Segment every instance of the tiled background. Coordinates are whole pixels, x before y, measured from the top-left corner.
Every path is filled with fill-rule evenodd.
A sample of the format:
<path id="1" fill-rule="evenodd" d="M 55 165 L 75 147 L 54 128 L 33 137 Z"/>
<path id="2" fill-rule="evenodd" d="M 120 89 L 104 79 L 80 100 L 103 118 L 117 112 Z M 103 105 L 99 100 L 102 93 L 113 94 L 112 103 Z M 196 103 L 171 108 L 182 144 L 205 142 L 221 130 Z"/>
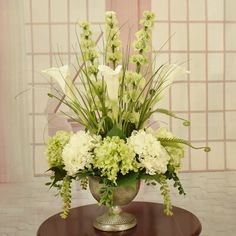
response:
<path id="1" fill-rule="evenodd" d="M 233 147 L 236 143 L 236 127 L 234 123 L 236 112 L 236 105 L 234 96 L 234 92 L 236 87 L 236 70 L 234 65 L 236 57 L 236 46 L 235 42 L 236 24 L 236 16 L 233 11 L 236 7 L 236 1 L 230 0 L 152 0 L 152 10 L 156 12 L 157 18 L 155 30 L 153 37 L 153 48 L 155 53 L 165 43 L 167 39 L 171 38 L 162 49 L 159 56 L 160 62 L 182 63 L 185 68 L 191 72 L 186 78 L 181 78 L 175 82 L 167 97 L 161 103 L 171 109 L 177 114 L 191 120 L 191 126 L 184 131 L 181 123 L 173 120 L 161 119 L 168 122 L 173 131 L 184 137 L 189 139 L 194 145 L 209 145 L 212 149 L 211 153 L 206 154 L 199 151 L 189 150 L 187 156 L 184 160 L 183 169 L 187 171 L 207 171 L 236 169 L 236 161 Z"/>
<path id="2" fill-rule="evenodd" d="M 234 12 L 236 5 L 235 0 L 152 0 L 152 9 L 156 14 L 157 18 L 153 35 L 153 54 L 167 42 L 162 49 L 158 58 L 159 64 L 168 61 L 172 63 L 182 63 L 185 68 L 191 71 L 190 75 L 178 79 L 172 87 L 169 93 L 159 106 L 170 108 L 178 115 L 191 120 L 191 126 L 186 128 L 178 121 L 161 116 L 156 117 L 163 125 L 167 122 L 172 130 L 180 136 L 189 140 L 195 145 L 211 145 L 212 151 L 207 154 L 201 151 L 187 150 L 183 165 L 183 171 L 210 171 L 236 169 L 235 147 L 236 139 L 236 129 L 234 121 L 236 117 L 236 101 L 234 92 L 236 88 L 236 45 L 235 41 L 236 35 L 236 16 Z M 106 4 L 106 0 L 24 0 L 25 8 L 25 24 L 27 43 L 27 52 L 29 77 L 29 87 L 34 86 L 30 99 L 31 103 L 31 110 L 29 118 L 32 129 L 31 143 L 34 162 L 34 171 L 36 176 L 43 173 L 47 167 L 44 157 L 44 142 L 48 135 L 48 129 L 56 123 L 54 117 L 51 123 L 46 113 L 52 110 L 53 104 L 49 104 L 46 94 L 50 90 L 50 86 L 39 72 L 45 68 L 58 65 L 58 53 L 62 58 L 65 64 L 73 62 L 73 46 L 76 42 L 75 33 L 75 22 L 86 19 L 92 22 L 96 37 L 100 32 L 100 28 L 104 23 L 104 15 Z"/>

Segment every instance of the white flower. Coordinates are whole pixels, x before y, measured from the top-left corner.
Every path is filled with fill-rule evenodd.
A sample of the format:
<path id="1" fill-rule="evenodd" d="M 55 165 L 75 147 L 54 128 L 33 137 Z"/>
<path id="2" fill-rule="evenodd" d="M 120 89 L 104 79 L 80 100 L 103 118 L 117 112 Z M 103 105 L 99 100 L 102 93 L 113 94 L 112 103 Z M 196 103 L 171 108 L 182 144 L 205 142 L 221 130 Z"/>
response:
<path id="1" fill-rule="evenodd" d="M 122 68 L 122 65 L 118 65 L 115 70 L 105 65 L 99 65 L 98 68 L 104 78 L 104 80 L 107 86 L 107 90 L 109 98 L 113 101 L 117 101 L 118 99 L 119 81 L 119 74 Z"/>
<path id="2" fill-rule="evenodd" d="M 70 72 L 68 64 L 63 66 L 58 68 L 56 67 L 49 68 L 42 71 L 42 73 L 52 77 L 58 83 L 61 88 L 63 92 L 69 99 L 73 101 L 75 97 L 74 94 L 74 86 L 72 82 Z"/>
<path id="3" fill-rule="evenodd" d="M 167 88 L 172 84 L 174 79 L 180 75 L 188 73 L 190 73 L 190 72 L 175 64 L 167 64 L 163 65 L 159 72 L 157 74 L 156 78 L 160 81 L 159 84 L 157 100 L 158 101 L 162 98 Z"/>
<path id="4" fill-rule="evenodd" d="M 83 170 L 85 167 L 90 168 L 90 167 L 92 160 L 93 155 L 92 155 L 91 151 L 95 146 L 95 141 L 93 137 L 88 133 L 84 131 L 78 131 L 78 132 L 72 135 L 68 143 L 64 148 L 62 154 L 63 161 L 65 165 L 64 169 L 67 171 L 70 176 L 72 176 L 78 172 L 79 170 Z"/>
<path id="5" fill-rule="evenodd" d="M 138 156 L 138 158 L 143 168 L 145 168 L 147 174 L 152 175 L 163 173 L 167 172 L 167 166 L 169 162 L 170 158 L 168 154 L 165 149 L 160 143 L 152 134 L 148 133 L 147 133 L 143 130 L 139 130 L 141 131 L 136 131 L 132 133 L 131 137 L 128 138 L 128 139 L 127 143 L 133 147 L 135 152 Z"/>

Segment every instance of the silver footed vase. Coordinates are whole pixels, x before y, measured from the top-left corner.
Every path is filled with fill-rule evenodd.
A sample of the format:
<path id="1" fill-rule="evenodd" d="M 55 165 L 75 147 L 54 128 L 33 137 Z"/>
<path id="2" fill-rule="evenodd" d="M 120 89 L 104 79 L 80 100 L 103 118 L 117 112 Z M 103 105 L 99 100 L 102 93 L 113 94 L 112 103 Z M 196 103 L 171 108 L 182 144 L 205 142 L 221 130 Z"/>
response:
<path id="1" fill-rule="evenodd" d="M 112 231 L 110 232 L 122 231 L 130 229 L 136 226 L 137 222 L 135 216 L 122 210 L 121 206 L 127 205 L 129 203 L 135 198 L 139 190 L 140 186 L 140 180 L 137 180 L 136 185 L 131 187 L 132 186 L 122 186 L 116 187 L 113 193 L 113 206 L 107 210 L 104 214 L 96 218 L 94 222 L 93 221 L 93 226 L 97 229 L 103 231 Z M 97 177 L 89 177 L 89 185 L 90 191 L 93 197 L 99 202 L 101 197 L 100 190 L 103 185 L 99 182 L 101 178 Z"/>

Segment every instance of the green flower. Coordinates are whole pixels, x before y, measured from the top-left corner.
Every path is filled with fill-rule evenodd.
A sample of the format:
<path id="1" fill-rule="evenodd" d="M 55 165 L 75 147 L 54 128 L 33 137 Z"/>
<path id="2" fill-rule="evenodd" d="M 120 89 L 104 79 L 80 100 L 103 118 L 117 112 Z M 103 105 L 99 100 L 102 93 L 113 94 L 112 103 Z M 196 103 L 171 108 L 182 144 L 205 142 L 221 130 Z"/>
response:
<path id="1" fill-rule="evenodd" d="M 135 154 L 132 148 L 127 145 L 124 140 L 123 140 L 116 136 L 112 136 L 114 137 L 106 137 L 99 146 L 95 148 L 94 152 L 95 156 L 94 160 L 93 165 L 96 170 L 96 168 L 101 172 L 101 176 L 105 176 L 106 177 L 113 182 L 116 183 L 117 177 L 120 172 L 123 175 L 127 174 L 129 171 L 133 171 L 137 172 L 138 170 L 138 164 L 135 158 Z"/>
<path id="2" fill-rule="evenodd" d="M 181 165 L 181 161 L 184 156 L 184 146 L 180 143 L 174 143 L 176 144 L 168 145 L 168 143 L 165 147 L 165 148 L 167 152 L 170 157 L 170 163 L 175 169 L 176 170 L 180 169 Z M 169 139 L 176 138 L 173 133 L 172 133 L 165 128 L 161 127 L 163 128 L 159 128 L 156 133 L 157 138 L 167 138 Z"/>
<path id="3" fill-rule="evenodd" d="M 106 25 L 106 63 L 109 64 L 110 62 L 114 69 L 119 62 L 121 61 L 122 55 L 120 50 L 121 48 L 121 42 L 119 37 L 120 35 L 119 27 L 118 26 L 118 22 L 116 17 L 116 13 L 112 11 L 106 13 L 105 21 Z"/>
<path id="4" fill-rule="evenodd" d="M 145 11 L 144 10 L 143 15 L 145 19 L 145 20 L 149 20 L 153 21 L 155 18 L 155 13 L 150 11 Z"/>
<path id="5" fill-rule="evenodd" d="M 63 165 L 62 152 L 64 147 L 69 141 L 71 135 L 72 134 L 64 131 L 57 131 L 57 132 L 54 136 L 50 137 L 49 138 L 47 144 L 46 154 L 49 166 L 52 167 L 58 166 L 62 166 Z"/>
<path id="6" fill-rule="evenodd" d="M 130 59 L 131 63 L 143 65 L 147 63 L 147 59 L 144 55 L 138 54 L 134 55 L 132 55 Z"/>
<path id="7" fill-rule="evenodd" d="M 82 22 L 81 24 L 80 22 L 81 31 L 82 29 L 80 36 L 80 44 L 82 56 L 82 61 L 85 63 L 86 69 L 85 73 L 89 76 L 90 75 L 94 75 L 96 78 L 98 71 L 97 67 L 98 65 L 97 60 L 99 55 L 96 48 L 96 44 L 94 40 L 92 38 L 92 32 L 90 28 L 90 24 L 87 22 Z"/>

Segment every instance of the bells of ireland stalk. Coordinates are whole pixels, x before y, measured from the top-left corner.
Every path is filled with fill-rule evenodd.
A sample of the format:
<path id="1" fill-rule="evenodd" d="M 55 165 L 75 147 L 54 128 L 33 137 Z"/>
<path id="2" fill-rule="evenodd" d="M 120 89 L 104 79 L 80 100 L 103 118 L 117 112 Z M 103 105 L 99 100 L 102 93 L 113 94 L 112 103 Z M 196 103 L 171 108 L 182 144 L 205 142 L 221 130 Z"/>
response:
<path id="1" fill-rule="evenodd" d="M 122 66 L 120 65 L 117 66 L 114 71 L 112 68 L 111 68 L 105 65 L 99 65 L 98 68 L 100 72 L 103 77 L 107 87 L 108 96 L 109 98 L 113 103 L 118 101 L 119 79 L 119 74 L 122 68 Z"/>
<path id="2" fill-rule="evenodd" d="M 75 93 L 74 85 L 73 85 L 70 73 L 69 66 L 67 65 L 63 65 L 65 66 L 58 67 L 54 67 L 43 70 L 42 73 L 52 77 L 59 85 L 61 88 L 63 92 L 69 99 L 71 101 L 75 100 L 75 98 L 74 91 Z"/>

